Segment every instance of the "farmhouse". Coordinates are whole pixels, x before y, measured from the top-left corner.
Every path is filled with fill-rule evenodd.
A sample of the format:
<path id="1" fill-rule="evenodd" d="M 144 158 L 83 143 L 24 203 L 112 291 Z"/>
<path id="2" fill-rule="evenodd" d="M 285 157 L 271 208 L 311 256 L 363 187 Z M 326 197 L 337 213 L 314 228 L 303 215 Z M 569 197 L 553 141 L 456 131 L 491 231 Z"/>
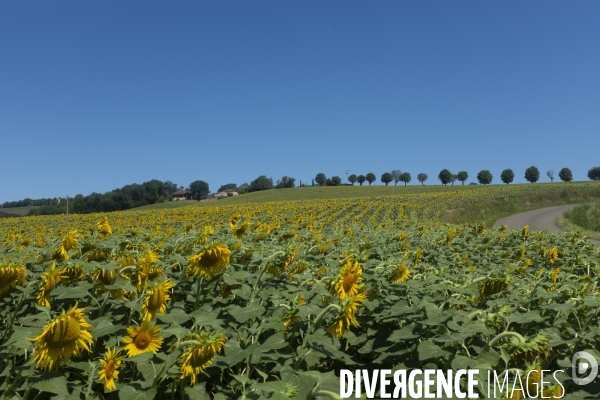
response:
<path id="1" fill-rule="evenodd" d="M 191 191 L 189 190 L 178 190 L 172 194 L 174 200 L 191 200 L 193 196 Z"/>

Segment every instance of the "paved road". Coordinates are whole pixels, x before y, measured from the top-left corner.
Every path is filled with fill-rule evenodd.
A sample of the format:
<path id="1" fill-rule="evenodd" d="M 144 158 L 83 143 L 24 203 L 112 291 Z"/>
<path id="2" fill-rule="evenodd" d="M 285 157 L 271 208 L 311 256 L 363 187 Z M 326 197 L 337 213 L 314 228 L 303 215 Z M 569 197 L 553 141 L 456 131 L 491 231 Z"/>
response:
<path id="1" fill-rule="evenodd" d="M 577 205 L 566 205 L 562 206 L 558 206 L 543 208 L 512 215 L 499 220 L 493 225 L 496 227 L 503 225 L 507 225 L 509 229 L 522 229 L 525 225 L 529 225 L 530 230 L 547 230 L 551 232 L 564 232 L 556 224 L 557 220 L 566 212 L 574 208 Z"/>
<path id="2" fill-rule="evenodd" d="M 494 224 L 495 228 L 505 224 L 510 229 L 522 229 L 525 225 L 529 225 L 530 230 L 545 230 L 559 233 L 564 231 L 556 225 L 557 220 L 566 212 L 577 206 L 575 205 L 566 205 L 562 206 L 558 206 L 543 208 L 512 215 L 499 220 Z M 600 241 L 594 240 L 590 241 L 600 245 Z"/>

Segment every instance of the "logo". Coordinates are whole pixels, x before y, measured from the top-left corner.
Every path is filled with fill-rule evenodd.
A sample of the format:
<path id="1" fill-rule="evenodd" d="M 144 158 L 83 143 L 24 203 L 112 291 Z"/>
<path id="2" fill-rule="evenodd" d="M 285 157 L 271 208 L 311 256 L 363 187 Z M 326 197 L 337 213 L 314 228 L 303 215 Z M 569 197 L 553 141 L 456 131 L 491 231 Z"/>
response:
<path id="1" fill-rule="evenodd" d="M 573 356 L 572 363 L 572 378 L 576 385 L 586 385 L 590 383 L 595 379 L 598 374 L 598 364 L 594 356 L 587 352 L 581 351 L 583 352 L 578 352 Z M 591 366 L 591 370 L 588 376 L 584 378 L 580 378 L 590 369 Z"/>

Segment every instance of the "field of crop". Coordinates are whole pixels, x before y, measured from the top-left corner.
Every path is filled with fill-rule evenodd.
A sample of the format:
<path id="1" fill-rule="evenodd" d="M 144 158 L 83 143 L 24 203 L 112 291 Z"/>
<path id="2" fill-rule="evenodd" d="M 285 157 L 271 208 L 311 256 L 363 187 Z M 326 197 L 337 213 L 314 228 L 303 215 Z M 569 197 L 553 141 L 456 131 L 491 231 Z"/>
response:
<path id="1" fill-rule="evenodd" d="M 535 185 L 396 195 L 224 205 L 219 201 L 207 206 L 83 215 L 0 219 L 0 319 L 0 392 L 8 399 L 229 399 L 339 398 L 339 369 L 450 369 L 475 368 L 507 373 L 562 369 L 561 382 L 569 399 L 598 398 L 598 382 L 577 388 L 571 380 L 571 359 L 577 351 L 587 351 L 600 358 L 600 291 L 597 287 L 600 270 L 600 249 L 582 235 L 488 229 L 481 225 L 452 225 L 439 222 L 446 209 L 455 209 L 500 198 L 524 196 L 538 189 Z M 566 393 L 556 383 L 546 386 L 544 396 L 557 398 Z M 598 191 L 597 183 L 579 183 L 571 186 Z M 479 388 L 482 394 L 487 383 L 482 373 Z"/>

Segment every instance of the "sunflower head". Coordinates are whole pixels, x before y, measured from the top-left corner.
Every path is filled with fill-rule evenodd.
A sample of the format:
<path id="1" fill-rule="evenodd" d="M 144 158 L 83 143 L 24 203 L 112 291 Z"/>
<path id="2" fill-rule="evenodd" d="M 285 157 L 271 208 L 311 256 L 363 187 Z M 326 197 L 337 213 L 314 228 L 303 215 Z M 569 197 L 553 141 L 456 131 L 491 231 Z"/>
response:
<path id="1" fill-rule="evenodd" d="M 104 384 L 104 390 L 109 391 L 116 390 L 116 386 L 114 381 L 118 378 L 119 370 L 121 366 L 124 355 L 120 354 L 120 351 L 115 348 L 112 349 L 108 348 L 105 354 L 105 358 L 100 360 L 101 366 L 99 372 L 99 378 Z"/>
<path id="2" fill-rule="evenodd" d="M 142 308 L 142 321 L 148 322 L 152 320 L 157 313 L 165 313 L 167 303 L 170 299 L 169 290 L 175 286 L 169 279 L 167 279 L 159 284 L 155 283 L 153 288 L 147 291 L 145 299 Z"/>
<path id="3" fill-rule="evenodd" d="M 78 243 L 78 238 L 79 234 L 78 234 L 77 230 L 70 230 L 64 238 L 63 237 L 62 243 L 62 247 L 67 251 L 68 251 L 75 247 Z"/>
<path id="4" fill-rule="evenodd" d="M 162 345 L 163 340 L 160 336 L 160 328 L 157 326 L 150 327 L 148 322 L 146 322 L 136 327 L 128 327 L 127 332 L 129 336 L 123 339 L 123 343 L 127 345 L 123 348 L 128 352 L 128 357 L 131 357 L 148 352 L 156 354 Z"/>
<path id="5" fill-rule="evenodd" d="M 203 277 L 207 279 L 211 279 L 215 275 L 224 270 L 226 266 L 230 261 L 230 251 L 225 244 L 219 244 L 215 243 L 205 247 L 203 250 L 196 254 L 189 257 L 188 260 L 190 263 L 187 270 L 186 276 Z"/>
<path id="6" fill-rule="evenodd" d="M 99 232 L 103 237 L 107 237 L 111 235 L 112 233 L 112 229 L 106 216 L 104 216 L 102 220 L 98 221 L 97 226 L 97 228 Z"/>
<path id="7" fill-rule="evenodd" d="M 232 229 L 234 237 L 238 239 L 242 238 L 247 232 L 248 226 L 249 228 L 249 223 L 246 221 L 242 223 L 243 224 L 233 226 Z"/>
<path id="8" fill-rule="evenodd" d="M 406 265 L 405 263 L 401 263 L 394 271 L 391 276 L 390 280 L 395 283 L 401 283 L 406 281 L 410 277 L 410 273 L 411 273 L 409 269 Z"/>
<path id="9" fill-rule="evenodd" d="M 353 263 L 351 259 L 345 261 L 344 265 L 341 270 L 339 276 L 338 281 L 335 285 L 335 291 L 339 294 L 341 301 L 355 295 L 359 292 L 359 283 L 363 281 L 361 268 L 357 261 Z"/>
<path id="10" fill-rule="evenodd" d="M 13 289 L 17 286 L 22 286 L 25 284 L 27 276 L 27 271 L 24 266 L 17 266 L 10 263 L 0 265 L 0 298 Z"/>
<path id="11" fill-rule="evenodd" d="M 356 327 L 360 326 L 356 318 L 356 316 L 358 309 L 366 299 L 365 295 L 361 293 L 350 297 L 342 304 L 333 324 L 328 327 L 327 332 L 333 337 L 342 338 L 345 332 L 350 330 L 351 326 Z"/>
<path id="12" fill-rule="evenodd" d="M 42 281 L 39 287 L 39 291 L 37 297 L 38 305 L 43 306 L 50 306 L 50 293 L 62 279 L 63 280 L 68 276 L 63 272 L 66 271 L 62 268 L 56 269 L 56 263 L 52 263 L 51 271 L 43 274 L 41 278 Z"/>
<path id="13" fill-rule="evenodd" d="M 84 309 L 78 309 L 77 305 L 67 313 L 57 317 L 46 326 L 38 337 L 29 340 L 36 343 L 34 350 L 34 360 L 37 368 L 44 369 L 56 369 L 68 362 L 72 355 L 80 355 L 82 349 L 90 352 L 89 345 L 93 343 L 91 332 L 92 326 L 85 321 Z"/>
<path id="14" fill-rule="evenodd" d="M 189 343 L 183 352 L 180 356 L 180 364 L 181 380 L 187 377 L 191 377 L 191 385 L 194 386 L 197 382 L 197 375 L 211 365 L 218 354 L 225 345 L 227 339 L 224 335 L 217 333 L 210 335 L 203 333 L 195 333 L 185 337 L 184 340 Z"/>

